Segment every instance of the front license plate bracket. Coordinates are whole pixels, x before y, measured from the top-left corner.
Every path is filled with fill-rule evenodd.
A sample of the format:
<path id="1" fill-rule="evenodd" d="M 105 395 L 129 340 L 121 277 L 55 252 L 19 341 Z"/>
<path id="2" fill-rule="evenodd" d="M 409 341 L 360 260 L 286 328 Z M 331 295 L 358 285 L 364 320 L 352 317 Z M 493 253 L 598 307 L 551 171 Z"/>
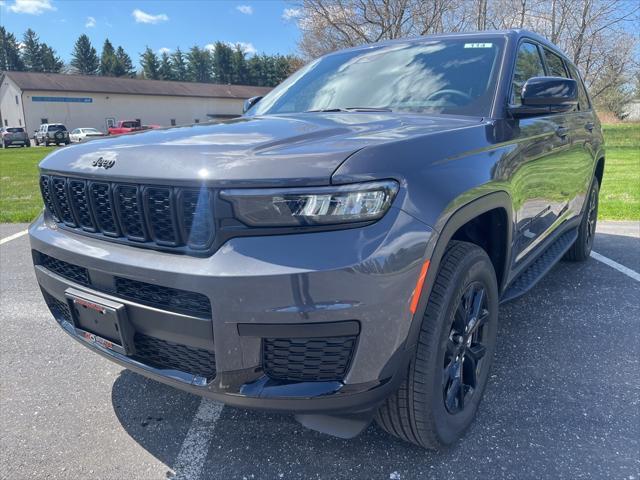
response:
<path id="1" fill-rule="evenodd" d="M 87 342 L 96 344 L 110 350 L 126 355 L 133 355 L 135 351 L 133 338 L 135 331 L 128 320 L 126 308 L 124 304 L 72 288 L 68 288 L 64 293 L 71 311 L 73 322 L 76 332 L 80 336 Z"/>

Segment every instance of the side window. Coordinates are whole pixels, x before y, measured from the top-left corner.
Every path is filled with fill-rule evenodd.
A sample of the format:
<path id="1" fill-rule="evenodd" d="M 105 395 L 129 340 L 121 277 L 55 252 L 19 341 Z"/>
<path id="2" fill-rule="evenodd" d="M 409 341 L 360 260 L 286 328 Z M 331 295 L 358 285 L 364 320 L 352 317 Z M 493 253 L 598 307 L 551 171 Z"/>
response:
<path id="1" fill-rule="evenodd" d="M 577 70 L 573 65 L 569 65 L 569 70 L 572 78 L 577 82 L 578 86 L 578 107 L 580 111 L 588 110 L 591 108 L 589 100 L 583 83 L 579 74 Z"/>
<path id="2" fill-rule="evenodd" d="M 512 86 L 511 103 L 514 105 L 521 105 L 521 95 L 524 84 L 527 80 L 533 77 L 545 75 L 543 63 L 536 45 L 529 43 L 522 43 L 518 50 Z"/>
<path id="3" fill-rule="evenodd" d="M 545 48 L 543 50 L 550 76 L 569 78 L 563 62 L 562 58 L 549 50 Z"/>

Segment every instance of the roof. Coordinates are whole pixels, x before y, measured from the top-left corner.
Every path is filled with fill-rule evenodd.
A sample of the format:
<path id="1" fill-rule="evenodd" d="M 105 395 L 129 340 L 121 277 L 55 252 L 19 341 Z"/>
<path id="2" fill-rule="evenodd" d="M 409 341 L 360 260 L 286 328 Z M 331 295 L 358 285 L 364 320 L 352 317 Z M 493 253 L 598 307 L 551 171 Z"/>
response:
<path id="1" fill-rule="evenodd" d="M 251 97 L 264 95 L 269 92 L 272 88 L 241 85 L 226 85 L 218 84 L 137 79 L 118 77 L 76 75 L 7 71 L 2 73 L 10 78 L 22 90 L 37 90 L 44 91 L 102 93 L 194 97 L 246 99 Z"/>

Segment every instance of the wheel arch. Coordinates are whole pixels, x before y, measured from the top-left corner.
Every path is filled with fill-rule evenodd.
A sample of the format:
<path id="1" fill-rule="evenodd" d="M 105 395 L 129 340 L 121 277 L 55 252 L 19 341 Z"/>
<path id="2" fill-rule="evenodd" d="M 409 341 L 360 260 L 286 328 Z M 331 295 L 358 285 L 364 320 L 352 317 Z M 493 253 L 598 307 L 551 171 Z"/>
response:
<path id="1" fill-rule="evenodd" d="M 513 238 L 513 204 L 510 195 L 504 191 L 498 191 L 480 197 L 455 209 L 451 214 L 444 213 L 441 223 L 445 223 L 434 241 L 427 249 L 427 257 L 429 264 L 426 281 L 424 283 L 419 303 L 414 316 L 407 341 L 407 346 L 412 347 L 417 341 L 420 329 L 420 324 L 426 308 L 433 284 L 448 245 L 451 240 L 461 240 L 476 244 L 485 250 L 495 267 L 499 293 L 503 291 L 506 285 L 510 263 Z M 490 235 L 499 235 L 484 240 L 488 243 L 481 244 L 482 238 L 473 238 L 473 228 L 469 232 L 468 227 L 480 224 L 489 219 L 496 221 L 501 225 L 499 231 L 489 230 Z M 499 236 L 502 243 L 498 246 L 494 243 Z"/>

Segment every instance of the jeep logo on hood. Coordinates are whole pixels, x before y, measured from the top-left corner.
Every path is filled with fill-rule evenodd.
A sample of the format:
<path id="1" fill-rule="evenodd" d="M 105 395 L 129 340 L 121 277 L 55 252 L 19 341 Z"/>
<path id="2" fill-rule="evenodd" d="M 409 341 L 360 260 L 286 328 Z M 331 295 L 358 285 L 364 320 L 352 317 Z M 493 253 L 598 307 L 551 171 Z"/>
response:
<path id="1" fill-rule="evenodd" d="M 115 164 L 115 159 L 110 159 L 106 160 L 102 157 L 92 161 L 92 165 L 95 167 L 101 167 L 107 169 L 112 168 Z"/>

